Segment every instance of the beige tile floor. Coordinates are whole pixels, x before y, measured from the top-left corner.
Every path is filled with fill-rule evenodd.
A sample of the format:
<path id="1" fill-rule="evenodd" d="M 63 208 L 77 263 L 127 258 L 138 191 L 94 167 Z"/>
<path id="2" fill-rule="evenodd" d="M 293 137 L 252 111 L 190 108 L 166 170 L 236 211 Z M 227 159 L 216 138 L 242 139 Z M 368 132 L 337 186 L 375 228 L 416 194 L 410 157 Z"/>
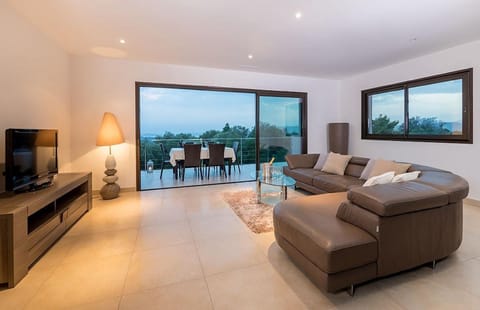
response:
<path id="1" fill-rule="evenodd" d="M 344 292 L 334 294 L 322 293 L 293 265 L 275 242 L 273 233 L 254 234 L 249 231 L 222 199 L 222 192 L 254 188 L 253 182 L 228 185 L 125 193 L 118 199 L 110 201 L 94 200 L 94 208 L 79 221 L 30 271 L 17 288 L 0 290 L 0 309 L 336 309 L 480 309 L 480 208 L 466 205 L 464 209 L 464 240 L 460 249 L 446 260 L 439 262 L 435 270 L 425 267 L 360 286 L 353 299 Z M 299 192 L 289 191 L 290 199 L 303 195 Z M 269 196 L 271 204 L 278 198 Z"/>

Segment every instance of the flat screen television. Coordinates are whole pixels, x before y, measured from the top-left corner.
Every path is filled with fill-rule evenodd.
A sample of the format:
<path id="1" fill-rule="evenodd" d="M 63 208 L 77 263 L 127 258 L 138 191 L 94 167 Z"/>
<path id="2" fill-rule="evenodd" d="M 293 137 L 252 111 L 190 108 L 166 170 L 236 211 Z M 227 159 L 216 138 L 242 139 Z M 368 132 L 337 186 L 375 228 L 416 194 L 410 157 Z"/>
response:
<path id="1" fill-rule="evenodd" d="M 51 129 L 7 129 L 5 140 L 5 190 L 18 192 L 42 188 L 52 184 L 53 178 L 58 172 L 57 149 L 58 145 L 57 130 Z"/>

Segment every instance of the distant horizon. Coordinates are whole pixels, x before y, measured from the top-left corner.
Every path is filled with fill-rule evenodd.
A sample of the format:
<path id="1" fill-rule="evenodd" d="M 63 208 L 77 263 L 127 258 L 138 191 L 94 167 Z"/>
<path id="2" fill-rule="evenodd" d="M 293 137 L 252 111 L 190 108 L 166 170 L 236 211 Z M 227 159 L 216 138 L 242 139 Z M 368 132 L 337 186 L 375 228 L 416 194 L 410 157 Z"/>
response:
<path id="1" fill-rule="evenodd" d="M 215 130 L 222 131 L 223 127 L 222 128 L 216 129 L 212 128 L 206 129 L 201 132 L 186 132 L 180 131 L 182 132 L 176 132 L 170 131 L 168 130 L 161 133 L 151 133 L 145 132 L 147 133 L 141 133 L 140 137 L 150 137 L 163 136 L 165 133 L 169 132 L 173 134 L 191 134 L 198 137 L 207 131 L 211 130 Z M 299 126 L 287 126 L 281 129 L 285 129 L 287 133 L 292 133 L 301 131 Z M 256 127 L 254 126 L 250 128 L 246 127 L 250 130 L 252 130 Z M 237 126 L 234 124 L 228 124 L 232 127 L 233 126 Z"/>

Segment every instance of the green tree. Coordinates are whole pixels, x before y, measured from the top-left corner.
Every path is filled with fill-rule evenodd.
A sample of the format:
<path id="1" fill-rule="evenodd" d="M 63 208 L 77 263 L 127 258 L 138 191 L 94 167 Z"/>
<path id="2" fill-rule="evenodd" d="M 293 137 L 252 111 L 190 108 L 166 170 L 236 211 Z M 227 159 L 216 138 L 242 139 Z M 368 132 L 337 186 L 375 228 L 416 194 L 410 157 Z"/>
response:
<path id="1" fill-rule="evenodd" d="M 446 124 L 435 117 L 425 118 L 416 116 L 409 119 L 409 134 L 418 135 L 448 135 L 452 133 L 449 129 L 442 127 Z"/>
<path id="2" fill-rule="evenodd" d="M 207 130 L 199 136 L 200 138 L 205 139 L 209 139 L 216 138 L 220 132 L 217 130 Z"/>
<path id="3" fill-rule="evenodd" d="M 372 120 L 372 134 L 394 134 L 399 132 L 395 130 L 395 128 L 399 123 L 399 121 L 390 121 L 390 118 L 386 115 L 380 114 L 376 119 Z"/>
<path id="4" fill-rule="evenodd" d="M 227 122 L 224 127 L 222 131 L 225 132 L 229 132 L 230 130 L 230 126 L 228 122 Z"/>

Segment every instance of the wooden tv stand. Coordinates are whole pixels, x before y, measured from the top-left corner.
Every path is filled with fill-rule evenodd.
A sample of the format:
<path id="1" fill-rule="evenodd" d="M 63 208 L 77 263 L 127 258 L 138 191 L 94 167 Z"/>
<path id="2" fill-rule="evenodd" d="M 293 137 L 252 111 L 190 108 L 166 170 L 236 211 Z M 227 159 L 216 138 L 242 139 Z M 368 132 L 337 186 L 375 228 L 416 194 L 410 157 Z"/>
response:
<path id="1" fill-rule="evenodd" d="M 9 287 L 14 287 L 28 272 L 29 267 L 41 257 L 78 219 L 92 208 L 92 188 L 91 173 L 66 173 L 57 175 L 52 186 L 38 191 L 18 194 L 5 198 L 0 198 L 0 283 Z"/>

